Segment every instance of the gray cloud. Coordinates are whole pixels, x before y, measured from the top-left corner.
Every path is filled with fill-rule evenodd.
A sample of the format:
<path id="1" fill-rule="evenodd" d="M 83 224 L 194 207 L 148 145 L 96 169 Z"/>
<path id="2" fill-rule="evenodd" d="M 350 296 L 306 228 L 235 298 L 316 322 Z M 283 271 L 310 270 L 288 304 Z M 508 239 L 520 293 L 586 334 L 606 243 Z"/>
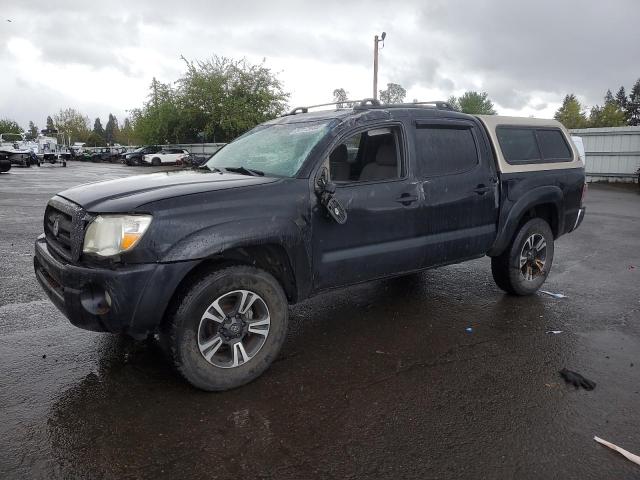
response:
<path id="1" fill-rule="evenodd" d="M 408 88 L 436 89 L 447 95 L 467 89 L 484 90 L 502 108 L 542 111 L 560 101 L 567 92 L 574 92 L 588 104 L 600 103 L 607 88 L 615 90 L 623 83 L 628 89 L 638 76 L 640 32 L 636 25 L 640 7 L 638 0 L 615 0 L 606 4 L 573 0 L 542 0 L 524 3 L 511 0 L 444 0 L 393 2 L 378 0 L 303 2 L 292 0 L 239 2 L 186 0 L 178 5 L 168 0 L 89 2 L 77 0 L 58 0 L 53 9 L 43 9 L 40 0 L 21 0 L 4 7 L 3 15 L 13 21 L 0 24 L 0 66 L 4 78 L 0 78 L 4 99 L 0 99 L 0 115 L 13 117 L 24 123 L 41 107 L 40 119 L 62 107 L 75 105 L 92 117 L 110 111 L 121 112 L 135 105 L 119 100 L 118 92 L 95 88 L 88 72 L 81 101 L 48 85 L 43 65 L 79 66 L 94 72 L 113 71 L 136 87 L 156 76 L 168 82 L 180 73 L 180 54 L 193 59 L 219 54 L 268 60 L 280 66 L 286 87 L 293 92 L 316 90 L 320 99 L 336 87 L 369 92 L 370 85 L 353 84 L 370 78 L 372 35 L 385 30 L 388 34 L 386 44 L 380 55 L 381 84 L 390 80 Z M 42 52 L 27 72 L 11 68 L 15 60 L 6 48 L 9 41 L 16 38 L 28 41 Z M 317 64 L 318 72 L 300 72 L 302 62 Z M 309 79 L 309 85 L 297 85 L 301 78 Z M 30 82 L 30 75 L 36 75 L 40 82 Z M 145 90 L 140 90 L 140 104 L 144 99 Z M 311 100 L 295 97 L 295 103 Z"/>

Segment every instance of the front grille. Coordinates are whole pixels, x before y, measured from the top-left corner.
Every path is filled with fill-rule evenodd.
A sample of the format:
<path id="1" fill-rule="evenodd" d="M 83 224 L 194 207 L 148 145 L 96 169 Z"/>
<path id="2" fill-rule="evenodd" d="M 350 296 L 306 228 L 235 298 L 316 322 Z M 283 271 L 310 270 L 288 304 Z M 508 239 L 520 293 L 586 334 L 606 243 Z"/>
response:
<path id="1" fill-rule="evenodd" d="M 48 247 L 56 254 L 69 262 L 78 261 L 81 251 L 84 233 L 84 212 L 80 207 L 73 203 L 59 197 L 55 197 L 50 200 L 45 211 L 44 222 L 44 231 Z"/>

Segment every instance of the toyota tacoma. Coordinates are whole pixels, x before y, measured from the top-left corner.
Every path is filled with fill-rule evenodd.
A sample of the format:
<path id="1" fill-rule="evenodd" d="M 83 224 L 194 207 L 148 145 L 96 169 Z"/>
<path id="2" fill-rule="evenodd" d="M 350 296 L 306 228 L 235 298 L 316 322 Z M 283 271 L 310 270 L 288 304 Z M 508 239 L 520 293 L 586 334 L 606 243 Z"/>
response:
<path id="1" fill-rule="evenodd" d="M 89 330 L 158 338 L 179 373 L 194 386 L 211 392 L 243 385 L 261 375 L 276 358 L 286 336 L 289 305 L 326 290 L 489 256 L 496 285 L 511 295 L 531 295 L 544 283 L 553 264 L 555 239 L 576 229 L 584 218 L 585 170 L 576 148 L 562 125 L 553 120 L 492 116 L 475 116 L 454 112 L 446 102 L 387 105 L 368 99 L 345 107 L 313 112 L 306 106 L 260 125 L 223 147 L 199 170 L 157 173 L 83 185 L 61 192 L 49 201 L 44 216 L 44 233 L 36 240 L 34 263 L 37 279 L 52 301 L 74 325 Z"/>

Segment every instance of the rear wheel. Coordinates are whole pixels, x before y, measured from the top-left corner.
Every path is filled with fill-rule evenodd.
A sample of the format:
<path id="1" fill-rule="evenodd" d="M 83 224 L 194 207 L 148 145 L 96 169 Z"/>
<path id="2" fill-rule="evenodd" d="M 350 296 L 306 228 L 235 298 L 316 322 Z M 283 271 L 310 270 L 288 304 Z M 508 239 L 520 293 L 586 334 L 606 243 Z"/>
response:
<path id="1" fill-rule="evenodd" d="M 154 159 L 153 157 L 151 164 L 154 166 L 160 166 L 161 162 L 159 158 L 155 157 Z"/>
<path id="2" fill-rule="evenodd" d="M 181 375 L 195 387 L 209 391 L 221 391 L 244 385 L 262 374 L 275 359 L 285 339 L 288 319 L 288 306 L 285 294 L 276 279 L 267 272 L 249 266 L 233 266 L 211 273 L 194 284 L 173 306 L 164 332 L 172 361 Z"/>
<path id="3" fill-rule="evenodd" d="M 554 243 L 553 232 L 545 220 L 538 218 L 534 218 L 525 223 L 520 229 L 507 249 L 499 257 L 492 257 L 492 272 L 494 280 L 500 288 L 508 293 L 516 295 L 530 295 L 536 292 L 546 280 L 552 266 L 554 251 Z"/>

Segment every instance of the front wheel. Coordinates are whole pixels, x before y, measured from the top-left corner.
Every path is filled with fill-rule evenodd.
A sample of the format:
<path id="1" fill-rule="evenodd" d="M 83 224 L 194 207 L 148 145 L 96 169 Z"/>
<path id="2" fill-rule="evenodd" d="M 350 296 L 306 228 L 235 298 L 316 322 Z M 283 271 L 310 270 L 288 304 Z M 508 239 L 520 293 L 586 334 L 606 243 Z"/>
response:
<path id="1" fill-rule="evenodd" d="M 161 163 L 160 159 L 156 157 L 157 158 L 153 158 L 151 163 L 153 167 L 154 166 L 160 166 L 161 164 Z"/>
<path id="2" fill-rule="evenodd" d="M 288 304 L 282 288 L 275 278 L 267 272 L 249 266 L 233 266 L 211 273 L 195 283 L 174 305 L 169 315 L 165 333 L 171 359 L 180 374 L 195 387 L 208 391 L 221 391 L 241 386 L 260 376 L 276 358 L 285 339 L 288 320 Z"/>
<path id="3" fill-rule="evenodd" d="M 500 256 L 492 257 L 491 265 L 493 277 L 496 283 L 500 288 L 508 293 L 521 296 L 534 294 L 546 280 L 552 266 L 554 251 L 554 239 L 552 230 L 546 221 L 540 218 L 534 218 L 525 223 L 520 229 L 509 246 Z"/>

